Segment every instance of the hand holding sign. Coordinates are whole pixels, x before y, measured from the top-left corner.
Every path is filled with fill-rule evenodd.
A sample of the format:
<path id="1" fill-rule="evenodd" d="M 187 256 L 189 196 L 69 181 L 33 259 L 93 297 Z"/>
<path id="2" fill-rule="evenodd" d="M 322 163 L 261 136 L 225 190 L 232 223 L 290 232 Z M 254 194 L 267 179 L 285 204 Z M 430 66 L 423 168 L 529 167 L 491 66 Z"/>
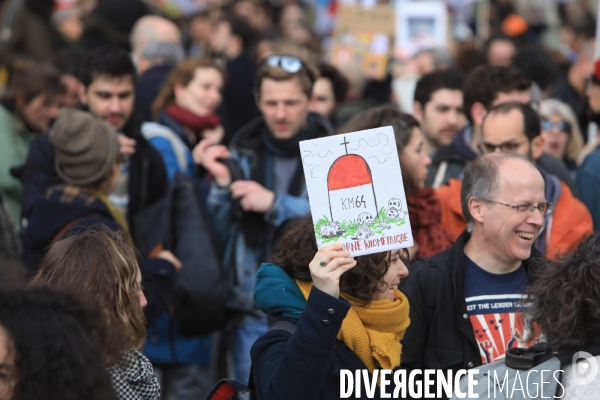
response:
<path id="1" fill-rule="evenodd" d="M 300 142 L 301 153 L 317 241 L 319 249 L 328 243 L 334 242 L 343 244 L 343 249 L 349 251 L 352 256 L 367 254 L 412 246 L 413 242 L 409 219 L 406 209 L 406 201 L 393 130 L 390 126 L 358 132 Z"/>
<path id="2" fill-rule="evenodd" d="M 354 258 L 349 257 L 349 252 L 343 250 L 343 245 L 339 244 L 331 244 L 320 249 L 315 255 L 309 266 L 314 286 L 326 293 L 336 298 L 339 298 L 339 281 L 342 274 L 356 265 Z"/>

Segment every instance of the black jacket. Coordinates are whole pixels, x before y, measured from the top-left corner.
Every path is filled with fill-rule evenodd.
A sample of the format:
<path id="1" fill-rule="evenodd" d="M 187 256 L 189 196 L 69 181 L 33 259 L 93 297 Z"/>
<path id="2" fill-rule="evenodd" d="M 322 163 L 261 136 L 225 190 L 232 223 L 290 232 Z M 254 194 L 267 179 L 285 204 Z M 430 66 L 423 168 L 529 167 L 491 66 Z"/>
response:
<path id="1" fill-rule="evenodd" d="M 471 235 L 465 230 L 451 248 L 430 258 L 417 260 L 409 269 L 410 275 L 402 281 L 401 290 L 408 298 L 410 306 L 410 324 L 402 341 L 403 347 L 403 354 L 400 368 L 407 370 L 407 377 L 412 369 L 450 369 L 454 372 L 460 369 L 469 369 L 481 365 L 481 357 L 467 311 L 464 293 L 464 272 L 465 262 L 464 247 Z M 523 262 L 530 279 L 532 278 L 531 270 L 532 260 L 544 256 L 532 247 L 531 257 Z M 436 307 L 428 309 L 428 299 L 433 299 Z M 433 296 L 428 293 L 428 288 L 437 288 Z M 434 285 L 430 279 L 435 274 Z M 426 323 L 430 314 L 430 326 Z M 432 274 L 434 267 L 436 271 Z"/>
<path id="2" fill-rule="evenodd" d="M 144 138 L 140 133 L 139 125 L 131 121 L 123 130 L 126 135 L 136 140 L 136 151 L 131 160 L 130 174 L 128 191 L 130 196 L 127 217 L 131 232 L 135 233 L 134 217 L 139 211 L 161 199 L 166 193 L 168 185 L 166 171 L 161 156 Z M 23 217 L 28 219 L 33 211 L 33 207 L 37 200 L 43 197 L 47 189 L 54 184 L 62 183 L 55 172 L 55 150 L 47 134 L 42 134 L 32 142 L 25 164 L 21 167 L 12 171 L 13 175 L 21 179 L 24 185 L 23 206 Z"/>
<path id="3" fill-rule="evenodd" d="M 238 132 L 243 126 L 252 121 L 261 115 L 256 105 L 256 100 L 254 94 L 254 78 L 256 74 L 257 67 L 255 62 L 248 53 L 243 53 L 234 59 L 227 62 L 226 68 L 227 74 L 227 80 L 223 92 L 223 97 L 222 102 L 217 112 L 221 118 L 225 133 L 223 144 L 228 145 L 236 132 Z"/>

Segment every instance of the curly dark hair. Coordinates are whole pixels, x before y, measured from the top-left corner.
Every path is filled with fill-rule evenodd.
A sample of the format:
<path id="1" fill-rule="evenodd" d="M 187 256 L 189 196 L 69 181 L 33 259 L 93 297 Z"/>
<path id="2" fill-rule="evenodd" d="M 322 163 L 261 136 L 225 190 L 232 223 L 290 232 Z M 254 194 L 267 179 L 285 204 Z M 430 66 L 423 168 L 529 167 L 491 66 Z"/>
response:
<path id="1" fill-rule="evenodd" d="M 0 383 L 10 390 L 10 384 L 6 379 L 17 380 L 8 398 L 18 400 L 57 399 L 70 400 L 80 400 L 84 399 L 97 400 L 115 399 L 109 375 L 105 367 L 100 349 L 102 344 L 111 340 L 103 322 L 100 311 L 87 308 L 70 295 L 57 293 L 45 288 L 24 290 L 0 291 L 0 327 L 7 332 L 6 348 L 8 354 L 14 354 L 15 366 L 2 366 L 6 373 Z"/>
<path id="2" fill-rule="evenodd" d="M 530 304 L 526 311 L 528 327 L 530 331 L 529 339 L 532 339 L 537 330 L 542 332 L 547 340 L 556 348 L 577 346 L 582 344 L 600 339 L 600 233 L 595 233 L 579 245 L 575 251 L 554 262 L 546 259 L 539 260 L 533 272 L 534 281 L 526 291 L 527 299 Z"/>
<path id="3" fill-rule="evenodd" d="M 318 251 L 312 218 L 309 214 L 290 221 L 282 233 L 272 258 L 272 262 L 282 268 L 291 278 L 306 282 L 312 282 L 312 277 L 308 266 Z M 375 291 L 387 291 L 388 286 L 383 279 L 391 263 L 391 252 L 382 252 L 362 256 L 355 257 L 357 264 L 340 277 L 340 291 L 348 294 L 360 300 L 363 306 L 369 305 Z M 400 255 L 404 262 L 408 263 L 408 252 L 401 248 Z"/>

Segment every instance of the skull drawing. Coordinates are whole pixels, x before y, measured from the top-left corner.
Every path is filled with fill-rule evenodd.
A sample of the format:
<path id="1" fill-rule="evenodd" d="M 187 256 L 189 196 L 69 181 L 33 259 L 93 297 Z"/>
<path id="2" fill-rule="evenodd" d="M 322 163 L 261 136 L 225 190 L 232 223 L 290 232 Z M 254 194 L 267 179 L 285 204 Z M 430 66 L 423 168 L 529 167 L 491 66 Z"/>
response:
<path id="1" fill-rule="evenodd" d="M 386 215 L 387 219 L 392 220 L 398 220 L 400 216 L 400 214 L 398 210 L 394 208 L 391 208 L 386 211 Z"/>
<path id="2" fill-rule="evenodd" d="M 389 200 L 388 205 L 388 209 L 392 209 L 401 210 L 402 208 L 402 202 L 400 199 L 396 198 L 393 198 Z"/>
<path id="3" fill-rule="evenodd" d="M 354 240 L 365 239 L 374 235 L 375 235 L 375 233 L 371 228 L 367 227 L 360 227 L 357 232 L 356 236 L 351 239 Z"/>
<path id="4" fill-rule="evenodd" d="M 356 221 L 357 225 L 364 226 L 372 224 L 374 221 L 373 217 L 370 213 L 366 212 L 362 212 L 358 217 Z"/>
<path id="5" fill-rule="evenodd" d="M 323 225 L 319 227 L 319 233 L 322 237 L 326 238 L 330 238 L 341 235 L 345 232 L 341 229 L 340 223 L 336 221 L 331 222 L 331 223 Z"/>

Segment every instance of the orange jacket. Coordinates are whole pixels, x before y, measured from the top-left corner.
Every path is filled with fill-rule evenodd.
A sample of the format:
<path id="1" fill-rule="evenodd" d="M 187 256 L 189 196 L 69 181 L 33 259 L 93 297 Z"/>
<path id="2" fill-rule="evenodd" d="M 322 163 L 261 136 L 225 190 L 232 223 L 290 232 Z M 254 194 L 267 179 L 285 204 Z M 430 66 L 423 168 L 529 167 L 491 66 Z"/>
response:
<path id="1" fill-rule="evenodd" d="M 555 206 L 552 217 L 552 222 L 550 230 L 550 238 L 546 250 L 546 256 L 554 260 L 561 254 L 565 254 L 572 251 L 589 235 L 593 234 L 593 224 L 591 214 L 583 203 L 574 197 L 566 184 L 561 181 L 562 192 Z M 451 178 L 447 185 L 442 186 L 436 190 L 441 206 L 441 226 L 458 237 L 466 227 L 466 221 L 463 216 L 461 208 L 460 193 L 463 181 Z"/>

